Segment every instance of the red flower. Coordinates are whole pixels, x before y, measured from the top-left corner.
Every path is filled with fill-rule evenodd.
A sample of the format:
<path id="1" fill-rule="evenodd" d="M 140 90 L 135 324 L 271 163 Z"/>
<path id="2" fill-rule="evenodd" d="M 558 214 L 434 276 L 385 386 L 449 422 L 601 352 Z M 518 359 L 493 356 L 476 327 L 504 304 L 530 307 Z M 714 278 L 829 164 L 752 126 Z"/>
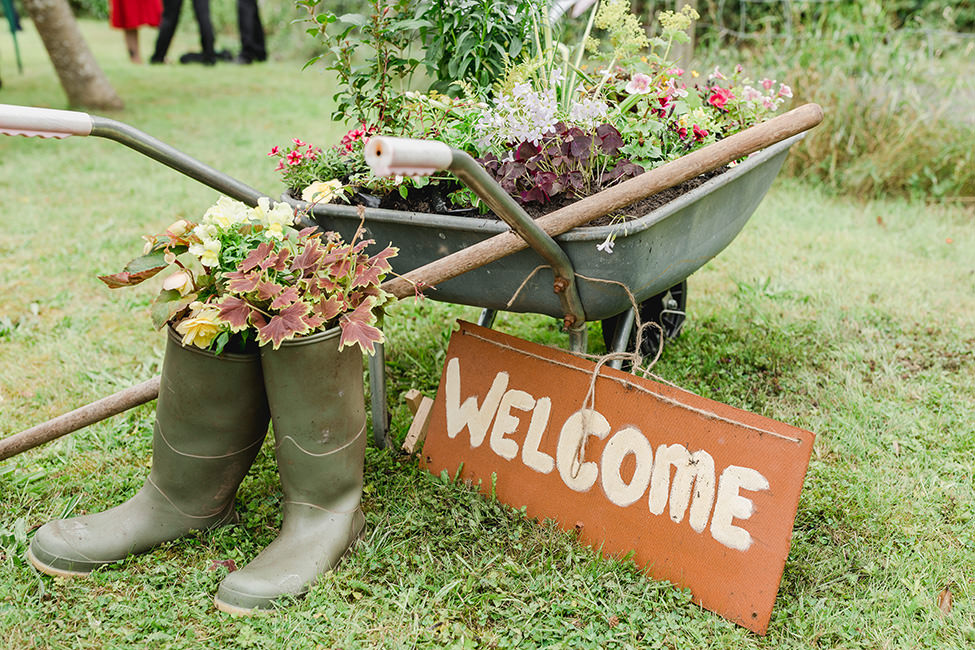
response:
<path id="1" fill-rule="evenodd" d="M 728 100 L 735 98 L 729 89 L 722 88 L 717 86 L 710 88 L 711 95 L 708 99 L 708 103 L 717 108 L 724 108 Z"/>
<path id="2" fill-rule="evenodd" d="M 267 154 L 269 157 L 279 155 L 280 151 L 280 147 L 278 146 L 274 146 Z"/>
<path id="3" fill-rule="evenodd" d="M 693 131 L 694 137 L 697 142 L 700 142 L 709 135 L 707 130 L 700 127 L 695 123 L 693 126 Z"/>
<path id="4" fill-rule="evenodd" d="M 301 140 L 297 138 L 293 138 L 292 141 L 297 147 L 305 146 L 305 143 L 301 141 Z"/>
<path id="5" fill-rule="evenodd" d="M 688 132 L 686 128 L 684 127 L 679 127 L 677 131 L 680 138 L 682 139 L 686 139 Z"/>
<path id="6" fill-rule="evenodd" d="M 302 156 L 300 152 L 295 149 L 287 154 L 286 159 L 289 165 L 296 165 L 300 163 L 302 159 Z"/>

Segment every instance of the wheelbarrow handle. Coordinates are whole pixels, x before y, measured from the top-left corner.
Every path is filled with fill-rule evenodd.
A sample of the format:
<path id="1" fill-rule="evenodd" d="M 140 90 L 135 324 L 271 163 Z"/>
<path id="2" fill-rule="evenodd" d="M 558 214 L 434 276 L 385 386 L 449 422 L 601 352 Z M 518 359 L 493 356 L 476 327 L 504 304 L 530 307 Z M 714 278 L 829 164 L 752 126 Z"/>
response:
<path id="1" fill-rule="evenodd" d="M 93 122 L 91 115 L 81 112 L 12 105 L 0 104 L 0 134 L 62 139 L 73 135 L 86 136 L 92 134 Z"/>
<path id="2" fill-rule="evenodd" d="M 32 107 L 0 104 L 0 134 L 32 136 L 47 138 L 65 138 L 72 135 L 95 136 L 113 140 L 149 157 L 228 196 L 239 200 L 251 206 L 256 206 L 260 198 L 267 195 L 222 172 L 127 124 L 111 119 L 80 112 Z"/>

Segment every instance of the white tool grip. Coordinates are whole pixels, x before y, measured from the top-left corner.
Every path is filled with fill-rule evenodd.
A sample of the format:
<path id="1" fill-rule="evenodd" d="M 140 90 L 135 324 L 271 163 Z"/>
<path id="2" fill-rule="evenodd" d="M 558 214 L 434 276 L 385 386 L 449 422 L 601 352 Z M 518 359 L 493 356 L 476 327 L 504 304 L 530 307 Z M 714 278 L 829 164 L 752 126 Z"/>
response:
<path id="1" fill-rule="evenodd" d="M 449 146 L 440 141 L 410 139 L 380 136 L 371 137 L 365 148 L 364 153 L 365 160 L 377 176 L 426 176 L 448 168 L 451 164 L 453 156 Z"/>
<path id="2" fill-rule="evenodd" d="M 64 138 L 74 135 L 86 136 L 91 134 L 93 126 L 92 118 L 88 114 L 80 112 L 0 104 L 0 133 L 10 135 L 35 136 L 45 138 Z"/>

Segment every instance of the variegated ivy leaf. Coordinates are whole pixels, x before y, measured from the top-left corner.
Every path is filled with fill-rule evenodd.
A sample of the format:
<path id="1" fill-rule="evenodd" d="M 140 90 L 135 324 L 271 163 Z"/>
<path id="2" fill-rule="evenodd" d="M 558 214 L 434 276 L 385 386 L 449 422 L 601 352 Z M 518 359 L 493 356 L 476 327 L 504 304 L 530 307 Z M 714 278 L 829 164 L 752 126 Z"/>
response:
<path id="1" fill-rule="evenodd" d="M 311 330 L 309 320 L 305 318 L 309 314 L 310 308 L 305 302 L 296 302 L 270 318 L 264 326 L 258 328 L 258 342 L 263 345 L 271 343 L 274 350 L 278 349 L 283 341 L 306 333 Z"/>
<path id="2" fill-rule="evenodd" d="M 239 293 L 248 293 L 255 290 L 262 277 L 257 273 L 252 272 L 248 273 L 234 271 L 226 274 L 225 276 L 229 281 L 228 290 Z"/>
<path id="3" fill-rule="evenodd" d="M 275 297 L 270 306 L 271 309 L 281 309 L 288 306 L 300 299 L 300 295 L 296 287 L 286 287 Z"/>
<path id="4" fill-rule="evenodd" d="M 237 332 L 245 329 L 248 325 L 248 319 L 252 314 L 253 310 L 247 302 L 235 296 L 226 296 L 219 303 L 220 310 L 219 317 L 230 325 L 232 331 Z M 256 318 L 253 325 L 257 326 Z"/>
<path id="5" fill-rule="evenodd" d="M 361 349 L 371 354 L 375 353 L 374 343 L 381 343 L 385 340 L 382 331 L 371 324 L 375 319 L 372 309 L 374 300 L 370 298 L 366 300 L 351 312 L 342 315 L 338 320 L 341 328 L 340 349 L 348 345 L 359 345 Z"/>
<path id="6" fill-rule="evenodd" d="M 245 272 L 250 271 L 266 260 L 268 256 L 273 250 L 273 244 L 269 242 L 263 242 L 249 254 L 239 265 L 239 270 Z"/>
<path id="7" fill-rule="evenodd" d="M 261 280 L 256 287 L 258 299 L 265 301 L 272 299 L 283 291 L 284 287 L 281 285 L 269 280 Z"/>

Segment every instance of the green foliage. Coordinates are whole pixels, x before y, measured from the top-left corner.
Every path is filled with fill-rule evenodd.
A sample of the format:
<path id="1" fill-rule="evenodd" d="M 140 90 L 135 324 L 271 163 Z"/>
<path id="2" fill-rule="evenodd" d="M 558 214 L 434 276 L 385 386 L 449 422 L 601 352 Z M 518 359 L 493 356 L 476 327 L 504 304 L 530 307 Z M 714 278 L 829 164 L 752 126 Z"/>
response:
<path id="1" fill-rule="evenodd" d="M 411 17 L 414 0 L 371 0 L 368 13 L 352 13 L 339 16 L 329 12 L 318 13 L 316 0 L 299 0 L 296 4 L 307 12 L 312 26 L 306 31 L 320 40 L 325 52 L 311 59 L 306 66 L 323 59 L 326 69 L 336 72 L 339 90 L 334 96 L 336 107 L 332 118 L 345 121 L 350 118 L 355 122 L 376 127 L 383 132 L 398 133 L 403 125 L 403 103 L 409 80 L 421 62 L 410 52 L 417 30 L 426 25 L 425 21 Z"/>
<path id="2" fill-rule="evenodd" d="M 455 94 L 459 91 L 454 82 L 467 81 L 483 92 L 501 76 L 508 61 L 517 59 L 522 52 L 528 15 L 532 3 L 528 0 L 511 3 L 488 0 L 420 0 L 416 15 L 426 23 L 418 29 L 424 47 L 423 58 L 424 64 L 433 81 L 431 88 L 440 92 Z"/>

